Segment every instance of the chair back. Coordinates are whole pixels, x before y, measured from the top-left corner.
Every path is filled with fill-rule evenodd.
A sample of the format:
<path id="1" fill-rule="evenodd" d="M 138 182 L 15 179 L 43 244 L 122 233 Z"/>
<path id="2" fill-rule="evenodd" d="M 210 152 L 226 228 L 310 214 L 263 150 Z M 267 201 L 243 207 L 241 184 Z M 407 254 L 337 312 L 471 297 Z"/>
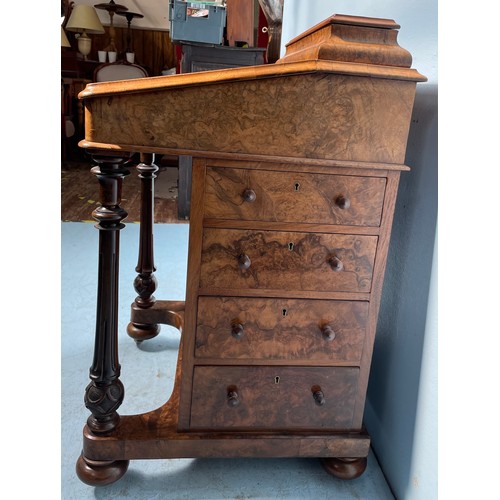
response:
<path id="1" fill-rule="evenodd" d="M 104 63 L 96 68 L 94 72 L 94 82 L 101 82 L 123 80 L 148 77 L 148 73 L 144 67 L 135 64 L 119 61 L 121 62 L 108 63 Z"/>

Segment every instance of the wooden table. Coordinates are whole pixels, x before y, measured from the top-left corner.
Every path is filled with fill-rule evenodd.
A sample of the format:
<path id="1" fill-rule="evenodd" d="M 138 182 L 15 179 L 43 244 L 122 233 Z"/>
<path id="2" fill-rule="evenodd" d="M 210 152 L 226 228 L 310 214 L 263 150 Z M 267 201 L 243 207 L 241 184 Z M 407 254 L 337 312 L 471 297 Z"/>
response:
<path id="1" fill-rule="evenodd" d="M 93 153 L 93 172 L 99 181 L 101 206 L 93 212 L 99 231 L 99 274 L 95 352 L 84 402 L 91 413 L 84 429 L 83 452 L 76 465 L 80 480 L 92 485 L 107 485 L 123 476 L 131 459 L 190 457 L 319 457 L 327 471 L 346 480 L 361 475 L 365 468 L 371 439 L 363 427 L 364 405 L 399 176 L 406 169 L 404 158 L 416 84 L 426 79 L 411 67 L 411 55 L 397 44 L 397 24 L 390 20 L 335 15 L 290 42 L 284 57 L 277 64 L 89 85 L 80 95 L 85 105 L 86 135 L 81 145 Z M 132 153 L 141 155 L 142 209 L 137 275 L 128 334 L 139 343 L 157 336 L 161 324 L 173 325 L 182 331 L 175 386 L 170 398 L 161 408 L 141 415 L 118 415 L 124 394 L 117 351 L 119 234 L 127 214 L 121 206 L 121 189 Z M 193 175 L 186 301 L 157 300 L 153 242 L 153 193 L 156 153 L 193 156 Z"/>

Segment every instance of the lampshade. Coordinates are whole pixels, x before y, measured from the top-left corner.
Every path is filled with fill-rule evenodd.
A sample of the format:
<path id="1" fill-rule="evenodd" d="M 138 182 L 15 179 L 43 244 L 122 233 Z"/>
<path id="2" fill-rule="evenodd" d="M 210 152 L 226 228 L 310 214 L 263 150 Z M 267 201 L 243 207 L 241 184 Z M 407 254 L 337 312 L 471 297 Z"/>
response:
<path id="1" fill-rule="evenodd" d="M 89 5 L 78 4 L 74 6 L 67 24 L 66 27 L 67 30 L 81 33 L 85 31 L 88 34 L 101 34 L 105 32 L 94 7 Z"/>
<path id="2" fill-rule="evenodd" d="M 70 43 L 64 30 L 61 25 L 61 47 L 71 47 Z"/>

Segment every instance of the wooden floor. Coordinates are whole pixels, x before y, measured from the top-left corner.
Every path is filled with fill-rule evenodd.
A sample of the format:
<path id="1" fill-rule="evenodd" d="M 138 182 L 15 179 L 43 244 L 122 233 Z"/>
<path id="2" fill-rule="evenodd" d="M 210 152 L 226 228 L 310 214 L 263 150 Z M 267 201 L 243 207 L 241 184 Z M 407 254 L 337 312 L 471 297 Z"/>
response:
<path id="1" fill-rule="evenodd" d="M 95 222 L 92 216 L 92 211 L 99 206 L 99 185 L 97 179 L 90 171 L 91 166 L 90 162 L 76 161 L 72 162 L 63 162 L 61 170 L 61 220 L 69 222 Z M 176 188 L 172 185 L 167 190 L 165 182 L 160 183 L 166 176 L 166 169 L 160 168 L 156 181 L 155 198 L 155 223 L 186 223 L 186 220 L 179 220 L 178 213 Z M 140 222 L 140 180 L 137 172 L 133 166 L 130 170 L 130 175 L 124 179 L 121 206 L 128 212 L 128 216 L 123 222 L 128 223 Z"/>

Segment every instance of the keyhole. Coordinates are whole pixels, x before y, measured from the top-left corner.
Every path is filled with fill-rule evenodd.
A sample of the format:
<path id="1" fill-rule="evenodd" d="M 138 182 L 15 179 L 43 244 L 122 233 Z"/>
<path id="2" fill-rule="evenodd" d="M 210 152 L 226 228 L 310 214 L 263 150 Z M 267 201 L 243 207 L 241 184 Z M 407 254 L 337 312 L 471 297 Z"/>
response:
<path id="1" fill-rule="evenodd" d="M 296 182 L 294 185 L 294 189 L 295 191 L 299 191 L 300 187 L 300 183 Z"/>
<path id="2" fill-rule="evenodd" d="M 275 384 L 279 384 L 280 380 L 280 378 L 281 377 L 277 376 L 275 378 Z"/>
<path id="3" fill-rule="evenodd" d="M 288 312 L 286 308 L 285 308 L 283 309 L 282 310 L 282 315 L 283 317 L 287 316 Z"/>
<path id="4" fill-rule="evenodd" d="M 288 249 L 291 251 L 293 251 L 294 247 L 294 243 L 292 242 L 291 241 L 288 245 Z"/>

